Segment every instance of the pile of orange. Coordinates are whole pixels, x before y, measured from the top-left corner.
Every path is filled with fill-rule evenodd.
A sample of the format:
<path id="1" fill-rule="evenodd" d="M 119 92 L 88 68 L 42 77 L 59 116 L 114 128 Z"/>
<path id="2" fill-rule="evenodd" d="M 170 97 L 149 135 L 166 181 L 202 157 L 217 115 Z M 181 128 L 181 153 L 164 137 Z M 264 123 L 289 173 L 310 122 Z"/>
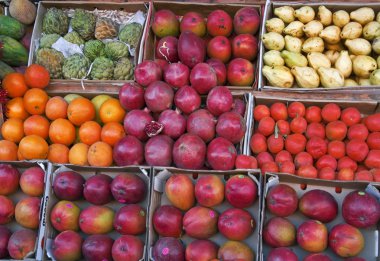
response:
<path id="1" fill-rule="evenodd" d="M 49 74 L 44 67 L 37 65 L 31 65 L 26 70 L 25 74 L 17 73 L 10 73 L 3 79 L 2 86 L 8 93 L 10 99 L 6 105 L 6 112 L 7 120 L 2 124 L 1 129 L 2 140 L 0 142 L 0 160 L 23 160 L 46 159 L 54 163 L 67 163 L 79 165 L 104 166 L 109 166 L 113 164 L 112 153 L 112 148 L 117 141 L 126 135 L 122 123 L 125 113 L 118 99 L 110 98 L 104 100 L 96 105 L 89 99 L 78 95 L 71 95 L 70 100 L 59 96 L 49 97 L 44 89 L 48 86 L 50 79 Z"/>

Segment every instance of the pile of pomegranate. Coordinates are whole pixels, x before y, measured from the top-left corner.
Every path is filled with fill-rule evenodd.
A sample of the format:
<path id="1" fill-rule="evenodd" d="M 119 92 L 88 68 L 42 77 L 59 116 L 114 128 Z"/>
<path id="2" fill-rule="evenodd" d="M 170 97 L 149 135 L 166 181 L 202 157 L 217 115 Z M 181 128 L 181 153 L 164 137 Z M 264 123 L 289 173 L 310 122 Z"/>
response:
<path id="1" fill-rule="evenodd" d="M 373 114 L 363 117 L 358 109 L 354 107 L 350 107 L 343 109 L 334 103 L 329 103 L 321 107 L 315 106 L 306 107 L 302 102 L 292 102 L 287 107 L 285 103 L 277 102 L 269 107 L 263 104 L 257 105 L 254 109 L 253 115 L 256 129 L 250 140 L 250 148 L 255 157 L 249 158 L 261 169 L 262 173 L 269 172 L 279 172 L 293 174 L 303 177 L 333 180 L 353 180 L 380 181 L 380 113 Z"/>

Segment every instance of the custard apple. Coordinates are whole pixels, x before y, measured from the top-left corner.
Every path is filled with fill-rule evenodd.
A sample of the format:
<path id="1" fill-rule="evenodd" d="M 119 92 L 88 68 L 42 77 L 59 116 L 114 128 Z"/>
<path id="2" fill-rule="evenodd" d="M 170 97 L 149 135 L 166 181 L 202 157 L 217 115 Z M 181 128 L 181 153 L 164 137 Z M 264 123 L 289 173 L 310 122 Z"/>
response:
<path id="1" fill-rule="evenodd" d="M 43 19 L 42 29 L 45 34 L 52 34 L 57 33 L 55 34 L 63 35 L 67 33 L 68 31 L 69 25 L 69 21 L 67 15 L 60 9 L 54 8 L 54 7 L 48 9 Z"/>
<path id="2" fill-rule="evenodd" d="M 76 9 L 73 16 L 71 20 L 71 25 L 74 31 L 75 31 L 85 40 L 89 40 L 93 38 L 94 38 L 95 27 L 96 21 L 96 16 L 93 14 L 86 11 L 82 9 Z"/>
<path id="3" fill-rule="evenodd" d="M 90 74 L 90 78 L 94 80 L 112 80 L 113 78 L 114 65 L 113 61 L 105 57 L 99 57 L 94 60 Z"/>
<path id="4" fill-rule="evenodd" d="M 66 59 L 64 62 L 62 70 L 63 70 L 63 75 L 65 79 L 80 79 L 85 78 L 89 69 L 90 65 L 90 61 L 86 56 L 79 54 L 74 54 Z"/>
<path id="5" fill-rule="evenodd" d="M 133 48 L 136 48 L 139 42 L 142 30 L 142 25 L 138 23 L 129 23 L 131 24 L 127 24 L 120 32 L 119 35 L 119 39 L 124 42 L 130 45 L 132 49 Z"/>
<path id="6" fill-rule="evenodd" d="M 63 37 L 66 41 L 67 41 L 71 43 L 79 45 L 79 46 L 84 44 L 85 42 L 80 36 L 77 32 L 73 31 L 68 33 Z"/>
<path id="7" fill-rule="evenodd" d="M 100 40 L 108 38 L 115 38 L 117 35 L 117 27 L 115 23 L 111 20 L 106 18 L 98 18 L 96 23 L 95 34 L 95 38 Z"/>
<path id="8" fill-rule="evenodd" d="M 62 68 L 64 61 L 64 57 L 62 53 L 54 49 L 48 48 L 42 48 L 37 51 L 36 56 L 36 63 L 45 67 L 49 72 L 51 78 L 54 79 L 61 79 L 62 77 Z"/>
<path id="9" fill-rule="evenodd" d="M 105 53 L 107 57 L 114 61 L 116 61 L 123 57 L 127 57 L 129 54 L 129 49 L 127 45 L 123 42 L 119 41 L 112 41 L 114 42 L 109 42 L 105 44 Z"/>
<path id="10" fill-rule="evenodd" d="M 40 40 L 40 44 L 39 48 L 51 48 L 52 46 L 61 36 L 57 34 L 48 34 L 43 36 L 42 36 Z"/>
<path id="11" fill-rule="evenodd" d="M 85 56 L 89 58 L 91 61 L 95 60 L 95 58 L 106 55 L 105 54 L 104 49 L 105 48 L 105 44 L 102 41 L 98 40 L 91 40 L 87 42 L 86 42 L 83 49 Z"/>
<path id="12" fill-rule="evenodd" d="M 114 70 L 114 80 L 132 80 L 133 78 L 134 68 L 132 63 L 129 58 L 123 57 L 125 58 L 122 58 L 118 61 L 116 62 Z"/>

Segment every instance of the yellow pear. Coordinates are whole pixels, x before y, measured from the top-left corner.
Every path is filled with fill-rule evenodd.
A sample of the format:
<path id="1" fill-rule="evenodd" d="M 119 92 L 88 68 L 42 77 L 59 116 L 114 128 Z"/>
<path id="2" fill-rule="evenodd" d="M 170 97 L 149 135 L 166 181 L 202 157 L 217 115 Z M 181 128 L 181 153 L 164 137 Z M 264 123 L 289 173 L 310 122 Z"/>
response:
<path id="1" fill-rule="evenodd" d="M 319 87 L 320 80 L 318 75 L 316 71 L 313 68 L 309 67 L 301 67 L 296 66 L 292 67 L 291 71 L 295 78 L 298 86 L 302 88 L 315 88 Z"/>
<path id="2" fill-rule="evenodd" d="M 340 35 L 342 39 L 355 39 L 360 37 L 362 33 L 363 30 L 362 25 L 357 22 L 350 22 L 344 26 L 342 30 Z"/>
<path id="3" fill-rule="evenodd" d="M 275 32 L 281 34 L 284 28 L 285 28 L 285 24 L 281 19 L 277 18 L 272 18 L 268 20 L 267 20 L 265 24 L 267 32 Z"/>
<path id="4" fill-rule="evenodd" d="M 377 63 L 375 59 L 369 56 L 363 55 L 357 55 L 353 61 L 353 71 L 355 75 L 361 78 L 369 78 L 370 74 L 375 70 L 377 69 Z"/>
<path id="5" fill-rule="evenodd" d="M 373 9 L 368 7 L 363 7 L 351 12 L 350 15 L 351 20 L 355 21 L 359 23 L 363 26 L 372 21 L 375 19 L 375 14 Z"/>
<path id="6" fill-rule="evenodd" d="M 339 27 L 334 25 L 333 25 L 325 27 L 320 33 L 319 36 L 320 37 L 327 43 L 330 44 L 336 44 L 340 42 L 340 35 L 341 31 Z"/>
<path id="7" fill-rule="evenodd" d="M 376 21 L 372 21 L 370 22 L 364 26 L 363 31 L 363 35 L 364 39 L 368 40 L 372 40 L 379 36 L 380 36 L 380 23 Z"/>
<path id="8" fill-rule="evenodd" d="M 302 22 L 298 21 L 294 21 L 290 23 L 285 27 L 283 31 L 284 34 L 299 38 L 303 36 L 304 32 L 303 31 L 304 24 Z"/>
<path id="9" fill-rule="evenodd" d="M 262 40 L 265 48 L 269 50 L 276 50 L 280 51 L 284 48 L 285 44 L 285 42 L 284 38 L 281 34 L 274 32 L 271 32 L 267 33 L 262 36 Z"/>
<path id="10" fill-rule="evenodd" d="M 320 21 L 314 20 L 312 21 L 311 21 L 304 26 L 303 29 L 304 32 L 307 37 L 317 37 L 323 29 L 323 25 Z"/>
<path id="11" fill-rule="evenodd" d="M 327 26 L 331 25 L 332 21 L 332 12 L 324 6 L 319 6 L 318 8 L 318 12 L 317 16 L 320 21 L 321 22 L 323 26 Z"/>
<path id="12" fill-rule="evenodd" d="M 320 67 L 324 67 L 329 68 L 331 67 L 331 62 L 327 56 L 325 54 L 317 52 L 312 52 L 307 54 L 307 58 L 310 66 L 314 69 L 316 70 Z"/>
<path id="13" fill-rule="evenodd" d="M 371 52 L 371 46 L 370 42 L 362 38 L 358 38 L 356 39 L 349 39 L 345 41 L 345 44 L 351 54 L 358 55 L 369 55 Z"/>
<path id="14" fill-rule="evenodd" d="M 314 20 L 315 16 L 315 12 L 313 8 L 309 6 L 304 6 L 294 11 L 294 16 L 300 21 L 303 23 L 307 23 L 313 20 Z"/>
<path id="15" fill-rule="evenodd" d="M 294 10 L 292 7 L 288 6 L 283 6 L 274 9 L 274 14 L 279 18 L 286 23 L 290 23 L 294 21 L 295 19 L 294 14 Z"/>
<path id="16" fill-rule="evenodd" d="M 324 52 L 324 53 L 329 60 L 330 60 L 332 66 L 333 65 L 334 65 L 340 54 L 338 51 L 334 50 L 328 50 Z"/>
<path id="17" fill-rule="evenodd" d="M 355 80 L 348 78 L 349 79 L 345 79 L 344 83 L 344 87 L 354 87 L 359 85 Z"/>
<path id="18" fill-rule="evenodd" d="M 268 81 L 270 85 L 275 87 L 290 88 L 293 86 L 294 78 L 289 68 L 285 66 L 271 66 L 273 67 L 268 66 L 264 66 L 262 70 L 262 72 L 264 76 Z"/>
<path id="19" fill-rule="evenodd" d="M 270 66 L 281 66 L 285 64 L 285 62 L 281 55 L 280 51 L 275 50 L 271 50 L 269 51 L 264 53 L 263 58 L 264 64 Z"/>
<path id="20" fill-rule="evenodd" d="M 302 51 L 307 53 L 312 52 L 323 52 L 324 48 L 324 42 L 322 38 L 318 37 L 312 37 L 307 39 L 306 39 L 302 46 Z"/>
<path id="21" fill-rule="evenodd" d="M 352 62 L 349 56 L 348 51 L 342 50 L 344 51 L 341 51 L 339 56 L 335 63 L 335 68 L 339 70 L 345 78 L 349 77 L 351 75 L 352 71 Z"/>
<path id="22" fill-rule="evenodd" d="M 294 52 L 301 53 L 302 49 L 302 40 L 300 38 L 289 36 L 291 35 L 287 35 L 284 37 L 285 41 L 285 49 L 288 51 Z"/>
<path id="23" fill-rule="evenodd" d="M 319 73 L 321 83 L 323 87 L 328 88 L 336 88 L 343 87 L 344 85 L 344 78 L 342 74 L 336 69 L 334 68 L 330 68 L 320 67 L 318 70 L 318 75 Z"/>
<path id="24" fill-rule="evenodd" d="M 341 10 L 340 10 L 333 13 L 333 24 L 341 28 L 343 28 L 346 24 L 350 22 L 350 16 L 347 11 Z"/>

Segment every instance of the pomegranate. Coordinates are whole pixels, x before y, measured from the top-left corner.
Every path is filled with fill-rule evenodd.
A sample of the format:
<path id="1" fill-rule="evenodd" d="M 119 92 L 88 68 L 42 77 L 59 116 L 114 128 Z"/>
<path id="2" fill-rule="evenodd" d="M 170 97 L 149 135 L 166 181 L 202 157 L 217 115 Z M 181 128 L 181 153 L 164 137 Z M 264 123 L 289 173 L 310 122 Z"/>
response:
<path id="1" fill-rule="evenodd" d="M 364 123 L 367 127 L 369 131 L 373 132 L 377 132 L 380 131 L 380 113 L 376 113 L 371 115 L 366 118 L 365 117 Z"/>
<path id="2" fill-rule="evenodd" d="M 190 76 L 190 82 L 193 88 L 200 94 L 207 94 L 211 89 L 217 85 L 217 78 L 215 70 L 208 64 L 206 63 L 197 63 L 191 71 Z"/>
<path id="3" fill-rule="evenodd" d="M 261 173 L 264 174 L 268 172 L 269 173 L 275 173 L 279 172 L 278 164 L 273 161 L 270 162 L 267 162 L 261 165 Z"/>
<path id="4" fill-rule="evenodd" d="M 169 136 L 165 135 L 158 135 L 149 139 L 145 146 L 145 154 L 144 152 L 145 159 L 147 164 L 151 166 L 170 166 L 172 162 L 172 153 L 173 141 Z"/>
<path id="5" fill-rule="evenodd" d="M 174 97 L 174 100 L 175 106 L 185 114 L 189 114 L 196 110 L 200 107 L 201 101 L 201 99 L 199 95 L 194 88 L 193 88 L 189 86 L 185 86 L 183 87 L 182 87 L 178 90 L 177 91 Z"/>
<path id="6" fill-rule="evenodd" d="M 204 109 L 200 109 L 190 114 L 187 120 L 187 132 L 190 133 L 198 135 L 203 141 L 207 143 L 212 140 L 215 136 L 215 127 L 216 121 L 213 116 L 209 111 Z"/>
<path id="7" fill-rule="evenodd" d="M 171 63 L 175 63 L 178 62 L 178 53 L 177 48 L 178 44 L 178 40 L 176 37 L 172 36 L 167 36 L 160 39 L 156 47 L 156 53 L 155 51 L 156 58 L 161 59 L 163 59 Z"/>
<path id="8" fill-rule="evenodd" d="M 155 59 L 154 62 L 158 64 L 160 67 L 162 71 L 163 71 L 168 64 L 169 64 L 168 61 L 167 61 L 163 59 Z"/>
<path id="9" fill-rule="evenodd" d="M 192 32 L 186 31 L 187 32 L 182 32 L 179 38 L 178 45 L 178 55 L 181 62 L 186 65 L 190 68 L 192 68 L 196 65 L 204 61 L 206 56 L 206 46 L 203 39 L 198 36 Z"/>
<path id="10" fill-rule="evenodd" d="M 164 79 L 167 83 L 176 88 L 180 88 L 181 87 L 189 84 L 189 80 L 190 70 L 187 66 L 181 63 L 172 63 L 168 65 L 167 65 L 164 70 Z"/>
<path id="11" fill-rule="evenodd" d="M 326 137 L 330 140 L 337 140 L 341 141 L 345 139 L 347 132 L 347 127 L 345 123 L 341 121 L 332 121 L 334 122 L 329 122 L 326 126 Z"/>
<path id="12" fill-rule="evenodd" d="M 119 97 L 120 103 L 125 110 L 129 111 L 137 109 L 141 109 L 143 108 L 145 104 L 144 97 L 144 89 L 138 84 L 134 82 L 130 83 L 125 83 L 119 91 Z"/>
<path id="13" fill-rule="evenodd" d="M 206 146 L 203 140 L 199 136 L 192 134 L 188 133 L 181 136 L 175 143 L 173 147 L 173 161 L 175 165 L 179 168 L 192 169 L 201 169 L 204 164 L 206 153 Z"/>
<path id="14" fill-rule="evenodd" d="M 283 120 L 279 120 L 276 122 L 276 126 L 278 130 L 278 134 L 285 135 L 283 136 L 288 135 L 290 134 L 290 125 L 288 121 Z"/>
<path id="15" fill-rule="evenodd" d="M 320 179 L 331 180 L 335 180 L 335 170 L 329 167 L 325 167 L 321 169 L 318 172 L 318 178 Z"/>
<path id="16" fill-rule="evenodd" d="M 217 86 L 212 89 L 208 94 L 206 104 L 207 104 L 207 108 L 214 116 L 218 116 L 225 112 L 227 112 L 231 110 L 233 103 L 233 97 L 230 90 L 227 87 L 223 86 Z"/>
<path id="17" fill-rule="evenodd" d="M 145 129 L 146 125 L 152 121 L 153 121 L 153 117 L 151 115 L 148 111 L 149 110 L 132 110 L 131 112 L 127 113 L 124 119 L 124 129 L 127 134 L 132 135 L 136 137 L 142 141 L 144 141 L 148 139 L 148 137 L 144 129 Z"/>
<path id="18" fill-rule="evenodd" d="M 184 260 L 185 258 L 185 250 L 183 245 L 180 240 L 170 237 L 161 237 L 155 244 L 152 251 L 153 259 L 158 261 L 159 260 L 163 260 L 161 261 L 168 260 L 166 261 L 173 260 Z"/>
<path id="19" fill-rule="evenodd" d="M 131 135 L 127 135 L 120 140 L 116 143 L 113 149 L 113 158 L 116 164 L 116 165 L 120 166 L 133 165 L 141 165 L 144 161 L 144 152 L 143 145 L 140 140 L 135 137 Z"/>
<path id="20" fill-rule="evenodd" d="M 215 59 L 211 58 L 213 59 L 209 59 L 205 62 L 208 64 L 213 68 L 216 74 L 217 80 L 217 85 L 220 86 L 224 85 L 226 82 L 227 75 L 227 71 L 226 67 L 224 63 L 217 59 Z"/>
<path id="21" fill-rule="evenodd" d="M 155 81 L 149 85 L 145 91 L 144 97 L 148 108 L 153 112 L 161 112 L 167 109 L 171 108 L 172 104 L 173 104 L 174 92 L 172 88 L 166 83 L 161 81 Z"/>
<path id="22" fill-rule="evenodd" d="M 245 102 L 238 98 L 236 98 L 235 100 L 234 98 L 234 102 L 232 108 L 231 112 L 232 111 L 235 112 L 239 114 L 243 117 L 245 116 L 246 105 Z"/>
<path id="23" fill-rule="evenodd" d="M 216 133 L 221 137 L 225 138 L 235 144 L 240 142 L 241 140 L 244 136 L 246 129 L 246 124 L 243 117 L 238 114 L 235 112 L 224 112 L 218 119 L 218 121 L 216 127 Z"/>
<path id="24" fill-rule="evenodd" d="M 284 173 L 291 174 L 295 174 L 295 166 L 293 162 L 291 161 L 286 161 L 278 163 L 279 168 L 279 172 Z"/>
<path id="25" fill-rule="evenodd" d="M 153 61 L 149 60 L 146 60 L 141 63 L 137 65 L 134 72 L 134 76 L 137 83 L 145 87 L 152 83 L 156 81 L 160 81 L 162 78 L 162 72 L 161 68 L 158 64 Z"/>
<path id="26" fill-rule="evenodd" d="M 364 163 L 366 167 L 371 168 L 380 168 L 380 150 L 370 150 L 368 154 L 367 158 L 366 158 Z"/>
<path id="27" fill-rule="evenodd" d="M 339 159 L 345 156 L 346 153 L 345 144 L 343 141 L 332 141 L 328 143 L 328 154 L 332 156 L 336 159 Z"/>
<path id="28" fill-rule="evenodd" d="M 211 169 L 220 170 L 230 170 L 234 168 L 237 153 L 235 147 L 230 141 L 226 139 L 221 137 L 217 137 L 208 144 L 207 151 L 207 160 L 208 164 L 213 168 Z"/>
<path id="29" fill-rule="evenodd" d="M 176 139 L 180 137 L 185 132 L 186 128 L 186 120 L 184 116 L 178 111 L 170 110 L 164 110 L 160 115 L 158 121 L 159 123 L 163 124 L 164 128 L 163 129 L 162 134 L 167 135 L 172 139 Z"/>

